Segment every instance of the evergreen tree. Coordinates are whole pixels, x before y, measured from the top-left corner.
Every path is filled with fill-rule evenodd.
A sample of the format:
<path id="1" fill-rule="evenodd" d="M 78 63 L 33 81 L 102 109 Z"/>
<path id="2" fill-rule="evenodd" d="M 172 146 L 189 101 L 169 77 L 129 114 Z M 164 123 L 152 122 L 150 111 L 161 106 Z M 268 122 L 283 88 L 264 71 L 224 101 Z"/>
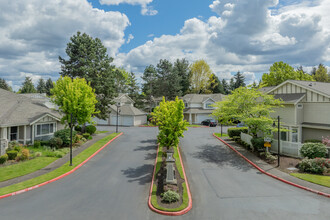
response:
<path id="1" fill-rule="evenodd" d="M 12 89 L 6 81 L 5 79 L 1 78 L 0 79 L 0 88 L 5 90 L 12 91 Z"/>
<path id="2" fill-rule="evenodd" d="M 211 83 L 209 89 L 211 92 L 211 93 L 215 94 L 216 93 L 220 93 L 225 94 L 225 92 L 223 86 L 218 77 L 214 74 L 212 74 L 211 77 Z"/>
<path id="3" fill-rule="evenodd" d="M 146 101 L 150 108 L 149 111 L 151 111 L 151 107 L 153 100 L 152 98 L 156 96 L 156 92 L 157 82 L 157 73 L 156 68 L 152 65 L 150 65 L 145 68 L 142 78 L 144 81 L 144 83 L 142 85 L 142 93 L 145 97 Z"/>
<path id="4" fill-rule="evenodd" d="M 47 96 L 51 96 L 52 95 L 51 90 L 54 86 L 53 87 L 53 83 L 50 77 L 46 82 L 45 86 L 46 90 L 46 92 Z"/>
<path id="5" fill-rule="evenodd" d="M 245 78 L 243 74 L 242 74 L 238 71 L 235 75 L 234 77 L 235 83 L 234 85 L 235 89 L 241 87 L 245 87 L 246 85 L 244 81 L 245 81 Z"/>
<path id="6" fill-rule="evenodd" d="M 174 64 L 173 67 L 173 74 L 177 75 L 181 77 L 180 86 L 181 84 L 181 91 L 182 95 L 184 95 L 188 93 L 190 84 L 189 77 L 190 73 L 189 66 L 189 62 L 185 59 L 180 59 L 182 60 L 177 59 Z"/>
<path id="7" fill-rule="evenodd" d="M 224 79 L 222 79 L 222 86 L 224 91 L 224 95 L 225 93 L 226 95 L 230 93 L 230 88 L 226 80 Z"/>
<path id="8" fill-rule="evenodd" d="M 229 88 L 231 92 L 235 90 L 236 89 L 235 86 L 235 82 L 233 77 L 230 79 Z"/>
<path id="9" fill-rule="evenodd" d="M 117 96 L 114 79 L 115 79 L 115 67 L 111 64 L 114 59 L 108 56 L 106 46 L 105 48 L 100 39 L 96 38 L 94 39 L 85 33 L 76 32 L 78 33 L 71 37 L 70 41 L 67 45 L 66 52 L 69 58 L 68 61 L 59 56 L 59 60 L 61 64 L 61 76 L 68 76 L 72 78 L 80 77 L 81 78 L 85 78 L 90 85 L 95 91 L 97 99 L 96 112 L 100 112 L 96 116 L 104 120 L 108 115 L 110 113 L 109 104 L 112 104 L 112 100 Z"/>
<path id="10" fill-rule="evenodd" d="M 47 91 L 46 84 L 43 78 L 40 78 L 37 85 L 37 89 L 36 87 L 38 93 L 46 93 Z"/>
<path id="11" fill-rule="evenodd" d="M 24 82 L 23 82 L 22 86 L 19 91 L 19 93 L 35 93 L 37 92 L 32 82 L 32 79 L 30 77 L 26 77 Z"/>

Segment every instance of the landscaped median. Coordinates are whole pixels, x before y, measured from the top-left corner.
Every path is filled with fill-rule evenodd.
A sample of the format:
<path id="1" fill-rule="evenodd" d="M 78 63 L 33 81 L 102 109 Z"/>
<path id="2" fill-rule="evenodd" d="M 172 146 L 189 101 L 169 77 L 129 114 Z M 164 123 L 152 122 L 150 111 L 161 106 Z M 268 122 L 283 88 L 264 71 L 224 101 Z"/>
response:
<path id="1" fill-rule="evenodd" d="M 60 167 L 53 171 L 29 180 L 8 186 L 6 187 L 0 188 L 0 199 L 14 195 L 34 189 L 47 184 L 53 182 L 66 176 L 72 173 L 84 164 L 93 157 L 110 143 L 123 133 L 114 133 L 105 137 L 83 151 L 79 154 L 73 158 L 73 166 L 69 166 L 69 162 Z"/>
<path id="2" fill-rule="evenodd" d="M 157 156 L 155 163 L 152 182 L 151 185 L 149 199 L 148 204 L 151 209 L 156 212 L 160 214 L 176 216 L 186 214 L 192 207 L 192 200 L 188 182 L 186 176 L 184 169 L 180 152 L 178 147 L 173 148 L 174 152 L 173 156 L 175 159 L 176 169 L 178 172 L 180 177 L 183 181 L 181 187 L 182 185 L 182 198 L 177 202 L 180 203 L 179 207 L 172 208 L 164 207 L 164 204 L 159 204 L 159 199 L 160 195 L 156 192 L 159 186 L 158 184 L 164 184 L 159 182 L 163 180 L 160 176 L 161 167 L 163 163 L 163 160 L 166 154 L 162 151 L 164 147 L 158 145 Z"/>

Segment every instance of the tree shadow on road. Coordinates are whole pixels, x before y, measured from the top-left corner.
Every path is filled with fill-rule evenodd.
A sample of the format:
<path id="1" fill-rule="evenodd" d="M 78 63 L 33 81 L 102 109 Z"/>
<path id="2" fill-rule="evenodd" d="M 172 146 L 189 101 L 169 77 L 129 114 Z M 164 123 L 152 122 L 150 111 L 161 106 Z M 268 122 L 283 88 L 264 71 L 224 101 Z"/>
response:
<path id="1" fill-rule="evenodd" d="M 225 148 L 220 146 L 205 145 L 198 148 L 202 151 L 193 153 L 192 155 L 193 157 L 201 160 L 208 163 L 213 163 L 219 166 L 230 166 L 234 168 L 245 172 L 253 168 L 244 160 L 234 153 Z"/>
<path id="2" fill-rule="evenodd" d="M 128 182 L 135 182 L 137 181 L 140 185 L 144 185 L 151 182 L 153 169 L 155 167 L 151 164 L 144 164 L 144 165 L 134 168 L 129 168 L 125 170 L 121 170 L 122 173 L 128 178 L 129 178 Z"/>
<path id="3" fill-rule="evenodd" d="M 145 156 L 145 160 L 155 160 L 156 158 L 157 153 L 156 152 L 154 153 L 147 153 Z"/>
<path id="4" fill-rule="evenodd" d="M 149 140 L 145 140 L 139 141 L 142 143 L 156 143 L 157 140 L 155 139 L 147 139 Z"/>

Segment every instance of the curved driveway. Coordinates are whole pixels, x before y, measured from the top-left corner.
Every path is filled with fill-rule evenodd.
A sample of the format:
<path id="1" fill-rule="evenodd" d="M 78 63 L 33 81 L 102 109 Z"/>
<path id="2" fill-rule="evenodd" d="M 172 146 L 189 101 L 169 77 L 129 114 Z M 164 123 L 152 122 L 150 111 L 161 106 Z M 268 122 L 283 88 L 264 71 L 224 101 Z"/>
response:
<path id="1" fill-rule="evenodd" d="M 189 183 L 193 198 L 193 209 L 184 216 L 176 217 L 161 216 L 150 211 L 147 205 L 147 201 L 154 161 L 156 154 L 156 143 L 157 128 L 119 128 L 124 131 L 124 135 L 117 139 L 86 164 L 68 177 L 29 192 L 0 200 L 0 220 L 15 219 L 95 219 L 134 220 L 157 219 L 194 219 L 198 220 L 209 219 L 330 219 L 330 200 L 324 197 L 292 187 L 261 174 L 212 136 L 212 132 L 217 128 L 192 128 L 185 132 L 185 137 L 181 142 L 181 148 Z"/>

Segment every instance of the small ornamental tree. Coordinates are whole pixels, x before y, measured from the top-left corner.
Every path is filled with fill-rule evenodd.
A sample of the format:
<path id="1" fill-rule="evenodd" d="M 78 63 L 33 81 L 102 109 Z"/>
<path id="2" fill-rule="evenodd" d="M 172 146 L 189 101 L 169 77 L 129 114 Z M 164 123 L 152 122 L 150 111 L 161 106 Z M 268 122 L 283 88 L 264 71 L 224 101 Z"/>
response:
<path id="1" fill-rule="evenodd" d="M 151 113 L 157 124 L 159 129 L 158 140 L 161 145 L 165 146 L 169 149 L 171 147 L 175 147 L 178 145 L 180 137 L 183 137 L 183 133 L 187 128 L 188 123 L 183 118 L 183 114 L 184 104 L 182 100 L 180 100 L 176 97 L 175 101 L 165 101 L 165 99 L 163 96 L 163 101 L 155 108 L 153 113 Z"/>
<path id="2" fill-rule="evenodd" d="M 269 134 L 269 131 L 274 130 L 272 126 L 273 120 L 270 115 L 271 112 L 274 112 L 273 108 L 278 107 L 282 107 L 281 105 L 282 101 L 275 99 L 272 95 L 268 95 L 254 88 L 240 87 L 232 92 L 232 94 L 227 96 L 223 101 L 215 103 L 213 106 L 217 108 L 213 111 L 212 116 L 217 119 L 222 121 L 222 123 L 232 123 L 238 120 L 243 122 L 249 128 L 249 132 L 253 137 L 257 137 L 257 134 L 259 131 L 264 132 L 265 135 Z"/>

